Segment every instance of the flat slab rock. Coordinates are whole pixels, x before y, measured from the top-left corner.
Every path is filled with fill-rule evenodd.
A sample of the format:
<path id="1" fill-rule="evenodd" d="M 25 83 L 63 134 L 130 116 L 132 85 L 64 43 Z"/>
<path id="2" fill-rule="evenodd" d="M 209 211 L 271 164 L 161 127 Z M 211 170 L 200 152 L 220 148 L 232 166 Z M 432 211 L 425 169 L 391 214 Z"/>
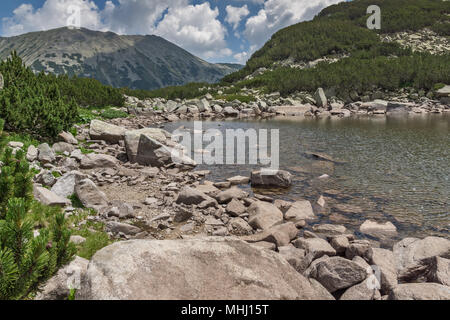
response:
<path id="1" fill-rule="evenodd" d="M 77 299 L 86 300 L 160 300 L 199 299 L 218 300 L 267 299 L 326 299 L 311 286 L 308 280 L 294 270 L 278 253 L 261 249 L 234 238 L 210 238 L 175 240 L 136 240 L 116 243 L 97 252 L 90 262 L 85 276 L 82 281 L 81 289 L 77 293 Z"/>

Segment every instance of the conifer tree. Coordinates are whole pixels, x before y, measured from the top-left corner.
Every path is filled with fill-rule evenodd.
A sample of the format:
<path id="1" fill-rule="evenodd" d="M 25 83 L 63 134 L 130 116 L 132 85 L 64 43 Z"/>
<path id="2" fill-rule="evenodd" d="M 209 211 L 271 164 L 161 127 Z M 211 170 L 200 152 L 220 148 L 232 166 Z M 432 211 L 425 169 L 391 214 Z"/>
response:
<path id="1" fill-rule="evenodd" d="M 50 277 L 62 266 L 70 261 L 75 252 L 75 246 L 70 241 L 70 232 L 67 227 L 64 214 L 60 212 L 50 219 L 50 227 L 40 229 L 36 237 L 34 233 L 34 224 L 32 212 L 32 185 L 31 180 L 32 174 L 24 157 L 24 153 L 20 151 L 13 155 L 10 148 L 5 148 L 5 139 L 2 131 L 4 121 L 0 119 L 0 159 L 1 163 L 0 182 L 0 300 L 27 298 L 32 292 L 36 291 L 43 282 Z"/>

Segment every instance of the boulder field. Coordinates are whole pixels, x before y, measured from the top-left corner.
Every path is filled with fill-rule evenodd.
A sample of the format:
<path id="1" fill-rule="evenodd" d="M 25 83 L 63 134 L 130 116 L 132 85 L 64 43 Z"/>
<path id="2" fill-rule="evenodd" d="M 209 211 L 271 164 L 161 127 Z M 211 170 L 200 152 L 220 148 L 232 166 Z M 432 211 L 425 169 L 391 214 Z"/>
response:
<path id="1" fill-rule="evenodd" d="M 79 212 L 71 206 L 72 195 L 76 195 L 84 207 L 94 209 L 96 214 L 87 218 L 91 221 L 103 223 L 108 237 L 118 241 L 98 251 L 89 262 L 78 257 L 63 269 L 42 288 L 40 299 L 61 299 L 69 293 L 66 284 L 75 272 L 81 279 L 77 293 L 79 299 L 338 299 L 344 300 L 427 299 L 450 300 L 450 239 L 435 237 L 397 239 L 392 246 L 380 246 L 380 239 L 397 235 L 396 225 L 384 221 L 362 220 L 358 236 L 341 224 L 325 224 L 318 221 L 315 207 L 307 199 L 291 202 L 260 194 L 249 194 L 242 186 L 254 186 L 258 188 L 288 188 L 293 182 L 291 172 L 279 170 L 267 175 L 256 169 L 250 176 L 224 177 L 223 181 L 207 181 L 208 171 L 195 170 L 196 163 L 183 153 L 183 148 L 172 141 L 170 133 L 158 128 L 145 129 L 151 124 L 157 126 L 167 121 L 168 115 L 153 112 L 136 118 L 116 120 L 106 123 L 96 120 L 89 126 L 78 126 L 76 137 L 66 132 L 59 134 L 60 141 L 53 145 L 43 144 L 25 150 L 31 166 L 36 169 L 34 192 L 36 199 L 46 204 L 63 207 L 67 215 L 75 215 Z M 206 99 L 202 103 L 203 113 L 215 112 L 220 108 L 207 108 Z M 73 237 L 71 241 L 83 243 L 82 237 Z M 24 147 L 13 143 L 9 146 L 16 150 Z M 194 112 L 194 104 L 186 109 Z"/>

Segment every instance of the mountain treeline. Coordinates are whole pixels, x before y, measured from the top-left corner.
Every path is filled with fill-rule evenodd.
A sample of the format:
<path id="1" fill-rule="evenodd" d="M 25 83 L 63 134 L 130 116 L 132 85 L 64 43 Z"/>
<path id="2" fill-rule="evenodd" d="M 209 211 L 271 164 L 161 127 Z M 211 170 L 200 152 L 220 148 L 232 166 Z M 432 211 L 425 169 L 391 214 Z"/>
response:
<path id="1" fill-rule="evenodd" d="M 232 83 L 242 79 L 251 74 L 258 69 L 264 67 L 271 67 L 274 63 L 290 58 L 297 62 L 314 60 L 326 56 L 337 54 L 348 54 L 352 56 L 356 54 L 355 60 L 361 55 L 360 51 L 370 52 L 372 56 L 378 51 L 381 55 L 395 55 L 402 54 L 399 45 L 382 43 L 377 33 L 390 33 L 400 31 L 416 31 L 426 27 L 431 27 L 442 35 L 450 35 L 450 1 L 436 0 L 356 0 L 349 2 L 345 2 L 325 8 L 314 20 L 293 25 L 278 31 L 261 49 L 254 53 L 243 69 L 227 76 L 222 80 L 226 83 Z M 381 30 L 369 30 L 366 26 L 366 22 L 369 15 L 365 13 L 369 5 L 377 5 L 381 7 L 382 25 Z"/>
<path id="2" fill-rule="evenodd" d="M 12 52 L 11 56 L 6 60 L 0 63 L 0 71 L 4 80 L 4 88 L 0 90 L 0 119 L 4 119 L 6 130 L 11 131 L 25 133 L 40 137 L 54 137 L 62 131 L 70 129 L 77 120 L 79 107 L 88 107 L 103 108 L 111 105 L 120 107 L 124 106 L 124 99 L 120 89 L 116 89 L 102 84 L 97 80 L 86 78 L 69 77 L 64 75 L 58 76 L 43 73 L 35 74 L 30 68 L 25 66 L 16 52 Z"/>

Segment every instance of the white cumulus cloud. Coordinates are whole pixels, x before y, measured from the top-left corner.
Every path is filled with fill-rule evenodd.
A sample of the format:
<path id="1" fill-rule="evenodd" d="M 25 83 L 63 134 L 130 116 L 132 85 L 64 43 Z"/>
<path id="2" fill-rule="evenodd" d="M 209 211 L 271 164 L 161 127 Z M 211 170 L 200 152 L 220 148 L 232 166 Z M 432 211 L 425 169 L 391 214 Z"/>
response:
<path id="1" fill-rule="evenodd" d="M 258 13 L 247 20 L 245 27 L 244 35 L 251 45 L 257 47 L 261 47 L 266 41 L 270 39 L 271 35 L 283 28 L 302 21 L 310 20 L 324 8 L 326 7 L 344 1 L 342 0 L 267 0 L 264 4 L 264 6 Z"/>
<path id="2" fill-rule="evenodd" d="M 117 4 L 107 0 L 104 8 L 99 8 L 93 0 L 46 0 L 41 8 L 35 8 L 29 4 L 23 4 L 14 10 L 13 15 L 2 19 L 3 31 L 3 36 L 12 36 L 34 31 L 48 30 L 68 25 L 73 13 L 72 7 L 78 8 L 80 15 L 79 21 L 82 27 L 95 30 L 106 31 L 111 31 L 121 34 L 155 34 L 163 37 L 170 41 L 203 58 L 217 58 L 229 56 L 233 53 L 228 48 L 225 40 L 226 30 L 219 19 L 219 8 L 211 8 L 209 2 L 195 5 L 191 5 L 189 0 L 118 0 Z"/>
<path id="3" fill-rule="evenodd" d="M 225 19 L 226 22 L 233 26 L 233 29 L 237 29 L 242 19 L 250 14 L 250 12 L 247 5 L 245 5 L 242 7 L 234 7 L 230 5 L 229 4 L 226 8 L 227 15 Z"/>

